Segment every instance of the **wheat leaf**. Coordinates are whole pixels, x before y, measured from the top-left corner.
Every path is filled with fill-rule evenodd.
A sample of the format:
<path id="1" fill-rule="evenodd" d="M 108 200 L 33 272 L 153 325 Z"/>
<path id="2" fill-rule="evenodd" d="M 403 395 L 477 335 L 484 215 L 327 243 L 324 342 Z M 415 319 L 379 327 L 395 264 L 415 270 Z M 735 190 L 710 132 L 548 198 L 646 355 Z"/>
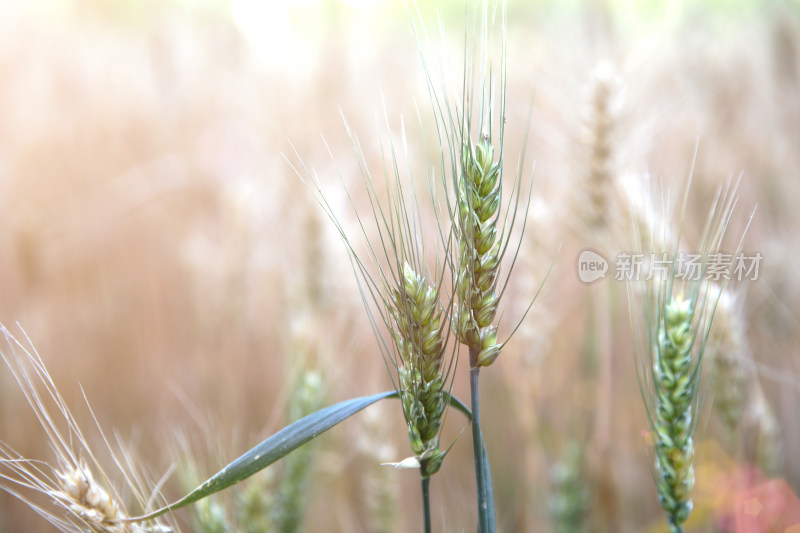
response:
<path id="1" fill-rule="evenodd" d="M 317 437 L 329 429 L 367 407 L 381 400 L 398 397 L 397 391 L 388 391 L 377 394 L 348 400 L 324 408 L 304 417 L 280 430 L 236 459 L 181 499 L 148 515 L 122 520 L 118 522 L 138 522 L 155 518 L 165 513 L 193 503 L 242 481 L 286 456 L 305 443 Z M 448 395 L 450 405 L 471 419 L 471 411 L 457 398 Z"/>

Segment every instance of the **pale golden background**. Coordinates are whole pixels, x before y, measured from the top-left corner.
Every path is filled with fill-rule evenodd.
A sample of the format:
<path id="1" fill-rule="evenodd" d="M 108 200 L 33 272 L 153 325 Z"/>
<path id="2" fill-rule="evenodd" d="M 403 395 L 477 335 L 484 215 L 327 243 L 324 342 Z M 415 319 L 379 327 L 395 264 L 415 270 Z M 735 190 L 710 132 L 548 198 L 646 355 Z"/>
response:
<path id="1" fill-rule="evenodd" d="M 293 147 L 329 187 L 333 204 L 353 224 L 336 173 L 357 190 L 360 178 L 339 111 L 358 133 L 370 164 L 380 163 L 373 133 L 384 104 L 393 129 L 404 115 L 412 151 L 420 149 L 415 105 L 431 118 L 425 79 L 408 13 L 402 1 L 316 0 L 292 2 L 153 0 L 0 2 L 0 321 L 15 332 L 18 321 L 44 359 L 87 434 L 97 434 L 81 397 L 81 386 L 104 430 L 129 442 L 155 479 L 175 461 L 176 433 L 187 435 L 208 475 L 284 424 L 287 396 L 298 372 L 311 368 L 324 376 L 326 403 L 390 388 L 342 243 L 284 157 L 297 162 Z M 583 246 L 597 246 L 572 211 L 587 183 L 583 125 L 594 67 L 605 59 L 617 74 L 619 107 L 614 135 L 615 177 L 651 173 L 680 188 L 699 143 L 689 227 L 700 225 L 715 187 L 742 172 L 742 198 L 731 230 L 740 234 L 748 214 L 759 204 L 744 249 L 764 253 L 761 278 L 738 289 L 746 295 L 747 338 L 759 364 L 755 369 L 780 424 L 785 461 L 780 472 L 796 493 L 800 485 L 798 402 L 800 171 L 800 4 L 795 1 L 547 1 L 509 1 L 507 147 L 509 176 L 521 147 L 531 96 L 535 93 L 527 158 L 536 162 L 532 215 L 502 322 L 507 335 L 562 244 L 551 276 L 525 323 L 497 363 L 483 373 L 483 421 L 492 462 L 499 531 L 548 531 L 549 468 L 570 438 L 592 454 L 596 381 L 582 369 L 593 340 L 587 331 L 589 288 L 576 278 L 574 260 Z M 307 531 L 369 531 L 369 508 L 360 501 L 372 475 L 393 486 L 396 531 L 417 531 L 420 518 L 417 472 L 381 470 L 368 431 L 389 447 L 385 461 L 409 456 L 399 404 L 385 403 L 380 416 L 359 416 L 328 433 L 318 444 L 309 499 Z M 642 432 L 647 426 L 635 379 L 624 285 L 610 281 L 613 372 L 612 450 L 602 479 L 617 489 L 596 492 L 595 521 L 611 512 L 621 531 L 664 530 Z M 471 531 L 475 521 L 471 445 L 461 415 L 450 413 L 444 440 L 457 442 L 432 486 L 434 528 L 443 531 Z M 0 367 L 0 439 L 30 457 L 49 458 L 47 445 L 11 375 Z M 751 463 L 754 445 L 746 439 L 726 449 L 713 416 L 701 428 L 699 465 L 731 470 Z M 450 1 L 420 5 L 424 22 L 433 32 L 438 8 L 448 31 L 449 57 L 460 70 L 464 5 Z M 709 524 L 727 512 L 711 495 L 726 478 L 698 475 L 695 531 L 710 531 Z M 0 497 L 0 532 L 47 531 L 45 522 L 4 493 Z M 466 364 L 462 361 L 454 390 L 466 400 Z M 181 494 L 174 478 L 163 489 L 170 498 Z"/>

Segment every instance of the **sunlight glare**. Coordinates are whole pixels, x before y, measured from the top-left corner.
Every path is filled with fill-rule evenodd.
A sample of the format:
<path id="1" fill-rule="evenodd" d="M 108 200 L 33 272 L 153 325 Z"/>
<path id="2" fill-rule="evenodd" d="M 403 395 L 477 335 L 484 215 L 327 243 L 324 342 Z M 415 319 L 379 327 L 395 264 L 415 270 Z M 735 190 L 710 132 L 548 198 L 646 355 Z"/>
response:
<path id="1" fill-rule="evenodd" d="M 285 51 L 291 47 L 291 32 L 288 3 L 278 0 L 231 0 L 231 13 L 234 21 L 249 42 L 254 52 L 273 61 L 286 56 Z"/>

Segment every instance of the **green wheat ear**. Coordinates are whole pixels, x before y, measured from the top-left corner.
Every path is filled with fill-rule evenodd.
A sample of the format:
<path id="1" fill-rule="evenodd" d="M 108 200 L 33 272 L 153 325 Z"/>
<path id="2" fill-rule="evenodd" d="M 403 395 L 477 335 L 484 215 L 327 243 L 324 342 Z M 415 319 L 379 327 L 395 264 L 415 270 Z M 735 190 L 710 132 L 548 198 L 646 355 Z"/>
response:
<path id="1" fill-rule="evenodd" d="M 443 185 L 448 192 L 447 200 L 453 239 L 455 243 L 452 264 L 457 300 L 453 315 L 453 328 L 458 342 L 469 347 L 471 369 L 490 366 L 498 357 L 507 341 L 498 341 L 497 315 L 499 306 L 520 249 L 531 198 L 529 189 L 525 199 L 522 189 L 525 160 L 526 131 L 516 171 L 511 181 L 504 179 L 504 148 L 506 85 L 506 23 L 505 4 L 483 2 L 478 12 L 481 28 L 471 28 L 468 24 L 461 95 L 456 97 L 434 78 L 435 70 L 426 68 L 429 88 L 436 104 L 437 122 L 444 135 L 449 153 L 449 177 Z M 513 244 L 511 235 L 519 216 L 523 225 L 518 239 Z M 500 57 L 494 52 L 496 30 L 499 34 Z M 500 277 L 500 267 L 505 257 L 505 275 Z M 495 73 L 499 74 L 499 90 L 495 85 Z M 504 186 L 508 187 L 504 204 Z"/>
<path id="2" fill-rule="evenodd" d="M 439 471 L 445 453 L 439 449 L 439 437 L 449 398 L 456 361 L 454 344 L 449 343 L 455 287 L 450 272 L 453 238 L 443 229 L 434 193 L 434 178 L 431 170 L 425 175 L 435 230 L 423 235 L 424 225 L 412 169 L 407 167 L 408 153 L 398 154 L 390 134 L 380 151 L 384 156 L 383 180 L 379 182 L 373 178 L 356 136 L 345 123 L 359 161 L 364 187 L 370 208 L 365 217 L 347 195 L 367 251 L 357 252 L 353 240 L 334 211 L 312 172 L 305 169 L 304 175 L 315 189 L 318 201 L 342 237 L 355 271 L 361 294 L 383 358 L 401 401 L 411 449 L 424 479 Z M 385 186 L 385 196 L 378 194 L 378 185 Z M 392 133 L 387 120 L 384 131 Z M 408 176 L 401 176 L 401 168 L 408 171 Z M 407 149 L 403 130 L 403 147 Z"/>
<path id="3" fill-rule="evenodd" d="M 656 467 L 659 478 L 657 484 L 659 501 L 668 514 L 671 531 L 681 531 L 681 526 L 687 519 L 693 507 L 691 496 L 694 485 L 693 403 L 696 399 L 699 374 L 694 368 L 691 349 L 695 339 L 693 324 L 694 311 L 691 301 L 676 295 L 664 308 L 664 319 L 658 330 L 658 341 L 655 348 L 654 383 L 657 401 L 654 420 Z"/>
<path id="4" fill-rule="evenodd" d="M 477 354 L 475 361 L 470 361 L 471 366 L 490 366 L 499 355 L 502 346 L 497 341 L 497 329 L 493 322 L 497 311 L 499 298 L 495 290 L 500 262 L 501 248 L 497 233 L 497 218 L 501 197 L 501 161 L 494 161 L 494 148 L 486 135 L 473 148 L 467 144 L 463 149 L 462 171 L 458 180 L 457 203 L 458 211 L 457 224 L 459 239 L 459 269 L 457 285 L 458 305 L 455 321 L 455 331 L 459 341 L 473 349 Z"/>
<path id="5" fill-rule="evenodd" d="M 639 286 L 640 280 L 630 280 L 628 287 L 636 366 L 640 389 L 654 440 L 654 473 L 659 500 L 666 513 L 671 533 L 680 533 L 693 508 L 692 493 L 694 486 L 694 454 L 700 397 L 700 380 L 706 346 L 711 332 L 711 326 L 723 287 L 713 290 L 710 281 L 705 281 L 708 265 L 708 259 L 719 252 L 737 199 L 736 190 L 735 186 L 719 191 L 708 217 L 698 250 L 703 259 L 700 272 L 687 279 L 678 271 L 675 261 L 679 256 L 680 232 L 670 231 L 670 213 L 658 213 L 660 228 L 633 226 L 641 242 L 653 255 L 672 254 L 666 272 L 651 271 L 645 286 Z M 691 176 L 685 191 L 678 230 L 683 224 L 691 181 Z M 661 245 L 661 251 L 646 245 Z M 741 239 L 736 252 L 741 250 Z"/>
<path id="6" fill-rule="evenodd" d="M 444 390 L 442 320 L 444 311 L 435 289 L 428 285 L 424 277 L 417 274 L 409 264 L 405 262 L 399 286 L 391 292 L 392 307 L 391 312 L 396 326 L 394 334 L 402 365 L 399 369 L 401 404 L 408 427 L 409 441 L 412 451 L 419 457 L 423 476 L 429 476 L 435 473 L 441 465 L 443 454 L 439 448 L 439 430 L 447 402 Z"/>
<path id="7" fill-rule="evenodd" d="M 465 32 L 463 77 L 460 96 L 453 97 L 453 91 L 448 90 L 446 70 L 435 63 L 428 63 L 423 57 L 429 89 L 436 116 L 437 130 L 441 133 L 450 168 L 443 167 L 441 173 L 450 223 L 449 237 L 454 241 L 453 251 L 447 258 L 454 287 L 454 302 L 450 322 L 458 343 L 466 345 L 469 352 L 473 450 L 475 469 L 479 532 L 495 532 L 494 497 L 488 458 L 480 423 L 479 370 L 494 363 L 507 341 L 498 341 L 497 311 L 522 242 L 521 234 L 506 263 L 507 276 L 500 281 L 499 268 L 511 241 L 511 235 L 518 214 L 522 214 L 522 234 L 531 198 L 529 191 L 523 214 L 519 213 L 524 157 L 523 149 L 505 208 L 501 208 L 503 197 L 504 134 L 506 86 L 506 18 L 505 1 L 476 3 L 474 27 L 467 20 Z M 498 57 L 495 51 L 495 30 L 499 33 L 501 51 Z M 494 74 L 499 69 L 499 90 L 495 91 Z M 418 37 L 426 38 L 426 34 L 417 32 Z"/>

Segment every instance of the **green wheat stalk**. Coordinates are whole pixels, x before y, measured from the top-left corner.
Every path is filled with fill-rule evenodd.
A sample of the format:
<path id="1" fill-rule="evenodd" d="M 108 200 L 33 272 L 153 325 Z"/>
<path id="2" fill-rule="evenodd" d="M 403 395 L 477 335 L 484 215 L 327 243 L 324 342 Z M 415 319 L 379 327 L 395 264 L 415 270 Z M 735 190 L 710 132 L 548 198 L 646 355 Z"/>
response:
<path id="1" fill-rule="evenodd" d="M 474 11 L 475 21 L 466 25 L 463 77 L 460 97 L 454 97 L 444 81 L 446 69 L 442 64 L 426 61 L 423 54 L 430 95 L 437 114 L 437 125 L 447 145 L 449 158 L 449 183 L 445 180 L 452 233 L 456 241 L 450 266 L 455 283 L 456 303 L 453 314 L 453 330 L 459 343 L 467 347 L 469 356 L 473 444 L 480 531 L 494 531 L 493 498 L 480 422 L 479 376 L 481 368 L 491 366 L 499 356 L 508 340 L 499 341 L 497 311 L 519 252 L 522 236 L 515 243 L 511 236 L 518 214 L 522 215 L 522 234 L 530 205 L 530 190 L 524 208 L 524 214 L 519 213 L 524 150 L 519 158 L 516 176 L 509 193 L 507 206 L 503 210 L 506 79 L 506 15 L 504 3 L 483 4 Z M 417 32 L 421 49 L 429 40 L 422 24 Z M 500 275 L 500 268 L 509 250 L 511 254 L 505 278 Z M 493 50 L 495 31 L 499 31 L 500 49 L 499 61 Z M 499 74 L 499 92 L 496 86 L 495 74 Z"/>

